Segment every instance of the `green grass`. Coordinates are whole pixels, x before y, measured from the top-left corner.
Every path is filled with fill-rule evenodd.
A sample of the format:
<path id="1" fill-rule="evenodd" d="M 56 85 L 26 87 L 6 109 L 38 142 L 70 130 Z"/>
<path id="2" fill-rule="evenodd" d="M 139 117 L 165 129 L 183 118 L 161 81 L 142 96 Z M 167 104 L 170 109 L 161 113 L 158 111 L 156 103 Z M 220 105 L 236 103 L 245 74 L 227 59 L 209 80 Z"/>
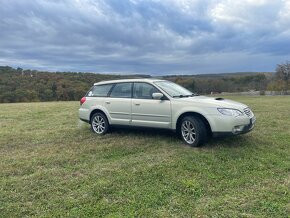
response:
<path id="1" fill-rule="evenodd" d="M 107 135 L 100 137 L 91 132 L 88 124 L 80 122 L 77 116 L 78 102 L 23 103 L 15 104 L 0 104 L 0 217 L 23 217 L 27 216 L 44 217 L 82 217 L 93 216 L 126 217 L 130 216 L 179 217 L 288 217 L 290 212 L 290 97 L 239 97 L 228 97 L 248 104 L 257 116 L 256 128 L 249 134 L 226 139 L 212 140 L 202 148 L 191 148 L 183 144 L 173 133 L 166 131 L 158 131 L 118 129 Z"/>

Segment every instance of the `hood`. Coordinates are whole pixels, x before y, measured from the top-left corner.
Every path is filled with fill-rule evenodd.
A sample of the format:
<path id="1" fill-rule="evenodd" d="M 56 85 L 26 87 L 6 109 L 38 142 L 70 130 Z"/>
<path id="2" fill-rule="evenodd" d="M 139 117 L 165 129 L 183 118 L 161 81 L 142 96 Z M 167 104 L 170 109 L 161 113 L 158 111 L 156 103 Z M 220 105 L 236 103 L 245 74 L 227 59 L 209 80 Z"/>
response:
<path id="1" fill-rule="evenodd" d="M 242 110 L 248 106 L 239 102 L 234 101 L 218 97 L 218 98 L 202 96 L 192 96 L 194 97 L 178 98 L 179 101 L 184 101 L 184 102 L 200 104 L 209 106 L 214 107 L 227 108 L 231 108 L 238 109 Z"/>

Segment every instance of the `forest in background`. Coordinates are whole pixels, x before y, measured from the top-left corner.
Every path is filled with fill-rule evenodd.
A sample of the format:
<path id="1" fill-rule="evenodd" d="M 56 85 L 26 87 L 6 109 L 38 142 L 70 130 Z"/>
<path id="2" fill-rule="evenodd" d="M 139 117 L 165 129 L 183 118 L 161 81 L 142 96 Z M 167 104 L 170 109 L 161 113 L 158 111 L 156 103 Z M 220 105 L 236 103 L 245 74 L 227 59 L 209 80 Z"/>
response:
<path id="1" fill-rule="evenodd" d="M 0 66 L 0 103 L 20 102 L 43 101 L 72 101 L 79 100 L 95 82 L 105 80 L 130 78 L 151 77 L 150 75 L 120 75 L 106 74 L 88 73 L 66 72 L 47 72 L 32 70 L 24 70 L 20 68 L 15 69 L 15 68 L 7 66 Z M 231 74 L 218 74 L 196 75 L 178 75 L 160 76 L 157 78 L 162 78 L 173 81 L 185 87 L 194 92 L 205 94 L 227 92 L 239 92 L 253 90 L 258 90 L 262 92 L 266 90 L 274 90 L 278 91 L 282 89 L 281 84 L 276 78 L 274 73 L 233 73 Z"/>

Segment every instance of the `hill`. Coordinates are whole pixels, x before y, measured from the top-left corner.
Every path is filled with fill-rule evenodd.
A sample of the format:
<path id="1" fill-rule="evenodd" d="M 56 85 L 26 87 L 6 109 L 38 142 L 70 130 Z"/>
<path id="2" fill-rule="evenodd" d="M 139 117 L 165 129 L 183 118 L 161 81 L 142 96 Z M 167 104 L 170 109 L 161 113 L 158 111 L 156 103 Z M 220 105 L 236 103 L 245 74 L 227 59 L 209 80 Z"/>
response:
<path id="1" fill-rule="evenodd" d="M 274 72 L 235 72 L 231 73 L 227 73 L 207 74 L 201 74 L 183 75 L 184 74 L 178 75 L 167 75 L 163 76 L 164 78 L 179 77 L 187 77 L 204 78 L 212 78 L 229 77 L 237 77 L 252 76 L 264 74 L 267 77 L 272 77 L 274 74 Z"/>
<path id="2" fill-rule="evenodd" d="M 16 69 L 8 66 L 2 66 L 0 69 L 0 103 L 11 102 L 51 101 L 71 101 L 78 100 L 84 95 L 94 82 L 105 80 L 125 78 L 140 78 L 152 77 L 149 75 L 121 75 L 89 73 L 65 72 L 45 72 L 33 70 L 24 70 L 20 68 Z M 272 73 L 235 73 L 231 74 L 218 74 L 196 75 L 176 75 L 162 76 L 159 78 L 164 78 L 178 83 L 194 92 L 205 94 L 221 92 L 233 92 L 253 90 L 265 90 L 273 77 Z"/>
<path id="3" fill-rule="evenodd" d="M 79 100 L 87 91 L 91 87 L 93 83 L 98 81 L 115 79 L 137 77 L 137 75 L 132 75 L 128 76 L 88 73 L 64 72 L 46 72 L 31 70 L 24 70 L 20 68 L 15 69 L 7 66 L 5 67 L 0 67 L 0 102 L 20 102 L 43 101 L 52 101 L 69 100 L 67 101 Z M 138 77 L 146 77 L 146 75 L 138 75 Z"/>

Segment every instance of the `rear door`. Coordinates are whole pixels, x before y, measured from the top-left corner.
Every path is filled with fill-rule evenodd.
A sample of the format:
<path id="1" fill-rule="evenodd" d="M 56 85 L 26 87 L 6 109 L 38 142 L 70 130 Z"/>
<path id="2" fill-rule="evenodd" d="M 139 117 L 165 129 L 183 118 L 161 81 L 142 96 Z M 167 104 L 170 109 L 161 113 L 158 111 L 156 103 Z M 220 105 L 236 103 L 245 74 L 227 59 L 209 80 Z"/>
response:
<path id="1" fill-rule="evenodd" d="M 132 85 L 134 84 L 127 82 L 123 82 L 125 83 L 119 83 L 115 84 L 111 91 L 110 95 L 105 100 L 104 105 L 107 109 L 110 115 L 111 119 L 111 124 L 124 125 L 129 125 L 131 120 L 131 114 L 132 92 Z"/>
<path id="2" fill-rule="evenodd" d="M 152 96 L 153 93 L 160 92 L 156 87 L 148 83 L 142 82 L 136 82 L 133 87 L 132 110 L 132 125 L 139 126 L 149 127 L 166 128 L 171 128 L 171 104 L 169 99 L 165 98 L 162 100 L 153 99 Z"/>

